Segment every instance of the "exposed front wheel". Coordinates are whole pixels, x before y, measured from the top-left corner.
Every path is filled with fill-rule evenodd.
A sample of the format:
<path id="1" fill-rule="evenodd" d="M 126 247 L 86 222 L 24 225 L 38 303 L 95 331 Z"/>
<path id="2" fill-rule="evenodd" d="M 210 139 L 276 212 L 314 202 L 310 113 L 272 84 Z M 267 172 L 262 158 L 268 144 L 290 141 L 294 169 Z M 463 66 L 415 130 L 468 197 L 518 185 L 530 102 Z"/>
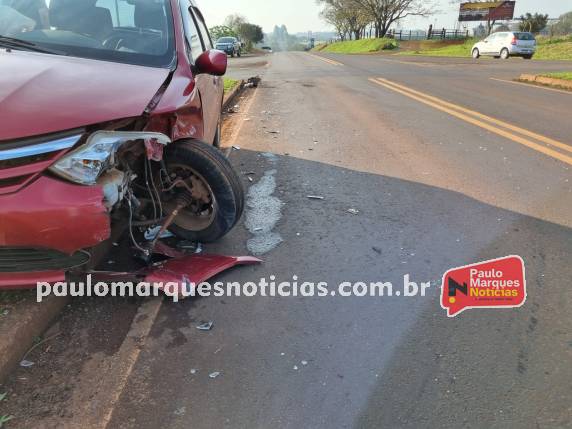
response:
<path id="1" fill-rule="evenodd" d="M 527 60 L 528 60 L 532 59 L 533 55 L 524 55 L 523 58 Z"/>
<path id="2" fill-rule="evenodd" d="M 474 48 L 476 49 L 473 49 L 472 54 L 472 58 L 477 59 L 480 57 L 480 53 L 478 48 Z"/>
<path id="3" fill-rule="evenodd" d="M 500 53 L 500 55 L 501 59 L 505 60 L 509 58 L 509 53 L 508 49 L 504 48 L 503 48 Z"/>
<path id="4" fill-rule="evenodd" d="M 164 209 L 168 213 L 183 205 L 169 229 L 175 234 L 183 239 L 202 242 L 212 242 L 218 240 L 230 231 L 240 219 L 244 206 L 244 193 L 240 179 L 226 157 L 213 146 L 194 140 L 182 140 L 174 143 L 166 148 L 164 157 L 165 165 L 160 182 L 163 188 L 162 201 Z"/>

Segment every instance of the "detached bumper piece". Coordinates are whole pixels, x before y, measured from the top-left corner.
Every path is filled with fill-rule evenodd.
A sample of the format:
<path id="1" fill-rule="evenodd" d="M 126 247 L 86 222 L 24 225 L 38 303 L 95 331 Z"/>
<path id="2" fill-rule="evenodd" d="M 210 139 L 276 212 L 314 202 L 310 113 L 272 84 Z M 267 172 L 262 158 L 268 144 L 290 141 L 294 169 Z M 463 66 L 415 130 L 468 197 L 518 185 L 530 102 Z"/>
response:
<path id="1" fill-rule="evenodd" d="M 161 284 L 173 283 L 177 285 L 177 291 L 169 291 L 182 296 L 183 292 L 188 292 L 189 285 L 197 286 L 220 273 L 235 266 L 242 265 L 251 265 L 261 263 L 260 259 L 248 256 L 237 257 L 233 257 L 218 255 L 192 255 L 166 261 L 155 266 L 146 273 L 145 278 L 145 282 L 153 284 Z"/>

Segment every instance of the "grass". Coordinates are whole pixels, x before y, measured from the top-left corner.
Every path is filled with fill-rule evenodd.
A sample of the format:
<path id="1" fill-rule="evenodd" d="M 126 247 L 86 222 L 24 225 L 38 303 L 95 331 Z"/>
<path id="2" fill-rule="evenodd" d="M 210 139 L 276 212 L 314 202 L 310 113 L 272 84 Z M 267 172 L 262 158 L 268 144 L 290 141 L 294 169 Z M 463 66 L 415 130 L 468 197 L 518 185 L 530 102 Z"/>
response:
<path id="1" fill-rule="evenodd" d="M 346 54 L 355 54 L 377 52 L 383 50 L 389 50 L 397 48 L 398 46 L 396 41 L 392 39 L 382 38 L 375 39 L 367 39 L 337 42 L 325 46 L 321 45 L 315 49 L 322 52 Z"/>
<path id="2" fill-rule="evenodd" d="M 572 36 L 566 37 L 557 37 L 553 38 L 543 37 L 537 37 L 538 44 L 536 53 L 533 59 L 542 60 L 572 60 Z M 470 57 L 472 47 L 479 39 L 468 39 L 463 43 L 443 47 L 433 48 L 429 44 L 423 45 L 420 50 L 400 52 L 400 55 L 414 55 L 429 56 L 452 57 Z"/>
<path id="3" fill-rule="evenodd" d="M 6 423 L 14 418 L 13 416 L 5 415 L 0 415 L 0 427 L 1 429 L 4 425 Z M 4 400 L 5 399 L 7 395 L 6 393 L 2 393 L 1 395 L 0 393 L 0 402 Z"/>
<path id="4" fill-rule="evenodd" d="M 546 60 L 572 60 L 572 38 L 567 40 L 565 39 L 555 39 L 558 41 L 551 41 L 551 39 L 545 38 L 538 38 L 538 44 L 537 51 L 534 57 L 535 59 Z"/>
<path id="5" fill-rule="evenodd" d="M 225 94 L 232 90 L 234 88 L 239 84 L 239 81 L 234 79 L 226 78 L 224 78 L 224 90 Z"/>
<path id="6" fill-rule="evenodd" d="M 544 76 L 552 78 L 568 80 L 572 80 L 572 72 L 556 72 L 554 73 L 550 73 L 542 74 L 542 76 Z"/>
<path id="7" fill-rule="evenodd" d="M 470 56 L 472 46 L 478 41 L 478 39 L 470 38 L 461 43 L 440 47 L 432 47 L 440 41 L 425 41 L 421 46 L 419 50 L 409 51 L 403 51 L 398 54 L 403 55 L 437 56 L 444 57 L 465 57 Z"/>

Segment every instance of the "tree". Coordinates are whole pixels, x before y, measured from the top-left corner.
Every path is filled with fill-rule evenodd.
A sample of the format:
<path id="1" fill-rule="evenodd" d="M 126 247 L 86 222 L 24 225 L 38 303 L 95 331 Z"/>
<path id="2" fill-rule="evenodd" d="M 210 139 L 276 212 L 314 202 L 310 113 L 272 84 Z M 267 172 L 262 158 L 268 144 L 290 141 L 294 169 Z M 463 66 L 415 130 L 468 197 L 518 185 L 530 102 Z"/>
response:
<path id="1" fill-rule="evenodd" d="M 520 31 L 525 31 L 534 33 L 538 33 L 546 27 L 548 21 L 549 15 L 545 15 L 537 13 L 533 15 L 530 13 L 526 13 L 526 15 L 521 15 L 520 20 L 519 27 Z"/>
<path id="2" fill-rule="evenodd" d="M 213 40 L 217 40 L 222 37 L 238 37 L 238 34 L 233 30 L 229 27 L 225 26 L 217 26 L 210 28 L 209 31 L 213 39 Z"/>
<path id="3" fill-rule="evenodd" d="M 243 16 L 238 14 L 234 14 L 227 16 L 227 17 L 224 22 L 225 26 L 230 28 L 236 32 L 238 32 L 238 28 L 243 24 L 247 24 L 248 23 L 247 19 Z"/>
<path id="4" fill-rule="evenodd" d="M 558 22 L 550 26 L 551 35 L 567 35 L 572 34 L 572 11 L 560 16 Z"/>
<path id="5" fill-rule="evenodd" d="M 325 3 L 321 16 L 324 20 L 335 27 L 341 39 L 345 41 L 346 35 L 352 37 L 356 40 L 360 39 L 367 25 L 372 22 L 372 18 L 363 7 L 357 4 L 355 0 L 318 0 L 318 3 Z"/>
<path id="6" fill-rule="evenodd" d="M 371 17 L 374 24 L 375 32 L 375 37 L 384 37 L 392 24 L 401 19 L 411 16 L 419 16 L 426 17 L 437 12 L 435 3 L 431 0 L 354 0 L 355 4 Z"/>
<path id="7" fill-rule="evenodd" d="M 242 40 L 246 42 L 250 48 L 255 44 L 263 41 L 264 35 L 262 28 L 260 26 L 248 23 L 244 23 L 238 26 L 237 31 Z"/>

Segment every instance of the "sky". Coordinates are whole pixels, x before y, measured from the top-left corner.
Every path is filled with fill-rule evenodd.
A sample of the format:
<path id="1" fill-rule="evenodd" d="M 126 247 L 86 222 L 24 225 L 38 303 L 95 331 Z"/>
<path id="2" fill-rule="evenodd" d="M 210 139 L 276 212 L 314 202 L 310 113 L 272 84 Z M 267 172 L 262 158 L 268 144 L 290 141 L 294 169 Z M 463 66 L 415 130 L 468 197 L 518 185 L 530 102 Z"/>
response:
<path id="1" fill-rule="evenodd" d="M 209 26 L 221 25 L 228 14 L 238 13 L 244 16 L 252 23 L 262 26 L 265 32 L 271 32 L 275 25 L 286 25 L 290 33 L 313 31 L 328 31 L 332 29 L 319 18 L 320 6 L 317 5 L 315 0 L 197 0 L 200 8 Z M 420 18 L 407 19 L 401 26 L 405 29 L 426 29 L 430 23 L 438 27 L 455 28 L 458 6 L 451 5 L 449 0 L 438 0 L 438 8 L 443 12 L 426 19 Z M 539 12 L 547 14 L 552 18 L 572 10 L 572 0 L 517 0 L 515 16 L 519 16 L 527 12 Z"/>

